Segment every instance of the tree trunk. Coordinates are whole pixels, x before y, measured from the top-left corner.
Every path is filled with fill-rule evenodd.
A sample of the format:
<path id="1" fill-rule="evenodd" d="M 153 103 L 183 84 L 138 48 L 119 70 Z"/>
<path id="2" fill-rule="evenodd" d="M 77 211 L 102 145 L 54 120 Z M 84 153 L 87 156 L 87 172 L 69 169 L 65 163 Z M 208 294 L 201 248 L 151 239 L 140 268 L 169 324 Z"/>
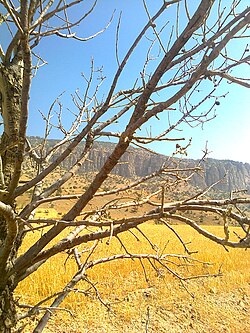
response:
<path id="1" fill-rule="evenodd" d="M 12 63 L 8 65 L 0 64 L 0 109 L 4 127 L 3 133 L 1 137 L 0 146 L 0 201 L 11 206 L 14 210 L 15 205 L 15 201 L 8 199 L 8 186 L 15 171 L 15 163 L 18 143 L 19 127 L 21 103 L 22 79 L 22 68 L 19 63 Z M 17 243 L 17 234 L 14 239 L 13 245 L 9 253 L 7 260 L 3 262 L 0 273 L 0 333 L 8 333 L 16 324 L 16 311 L 13 296 L 14 286 L 11 278 L 7 277 L 7 273 L 11 266 L 13 259 L 15 259 L 18 247 L 20 246 L 20 242 Z M 6 242 L 5 243 L 8 234 L 6 218 L 0 213 L 0 256 L 4 253 Z"/>
<path id="2" fill-rule="evenodd" d="M 7 284 L 3 289 L 1 287 L 0 292 L 0 333 L 10 333 L 12 328 L 16 326 L 16 322 L 17 322 L 15 306 L 13 298 L 13 294 L 12 287 Z"/>
<path id="3" fill-rule="evenodd" d="M 4 130 L 1 138 L 0 149 L 1 156 L 2 162 L 2 169 L 1 171 L 3 175 L 4 184 L 2 184 L 2 190 L 7 187 L 10 182 L 14 169 L 18 141 L 20 116 L 21 102 L 22 80 L 22 69 L 20 64 L 12 64 L 8 66 L 4 66 L 3 64 L 0 64 L 0 83 L 1 103 L 0 108 L 2 116 L 4 126 Z"/>

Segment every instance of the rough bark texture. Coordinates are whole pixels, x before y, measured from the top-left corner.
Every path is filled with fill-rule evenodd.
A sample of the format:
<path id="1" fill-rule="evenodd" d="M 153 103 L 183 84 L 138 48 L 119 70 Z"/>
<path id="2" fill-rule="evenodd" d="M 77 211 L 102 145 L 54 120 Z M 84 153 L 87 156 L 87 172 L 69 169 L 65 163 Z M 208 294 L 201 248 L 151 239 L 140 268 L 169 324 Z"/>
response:
<path id="1" fill-rule="evenodd" d="M 17 150 L 20 114 L 20 103 L 22 75 L 21 68 L 18 64 L 12 64 L 8 66 L 0 64 L 0 81 L 1 103 L 1 110 L 4 126 L 4 131 L 2 137 L 1 136 L 0 148 L 2 167 L 1 171 L 2 179 L 0 191 L 0 201 L 7 203 L 14 209 L 15 201 L 8 202 L 7 196 L 8 194 L 8 186 L 11 180 L 15 164 L 15 159 Z M 6 333 L 11 332 L 11 327 L 16 326 L 16 316 L 15 305 L 13 299 L 13 293 L 14 287 L 11 279 L 6 278 L 6 273 L 10 267 L 12 261 L 15 257 L 17 248 L 16 244 L 13 244 L 13 247 L 6 265 L 5 269 L 1 269 L 0 298 L 0 333 Z M 0 215 L 0 254 L 2 254 L 8 236 L 6 218 L 2 215 Z"/>
<path id="2" fill-rule="evenodd" d="M 1 108 L 4 125 L 4 132 L 1 138 L 1 142 L 0 147 L 2 159 L 5 186 L 8 186 L 13 171 L 14 163 L 18 140 L 20 111 L 20 99 L 22 87 L 21 71 L 21 67 L 17 64 L 6 66 L 0 64 L 0 88 L 1 94 L 2 104 Z"/>
<path id="3" fill-rule="evenodd" d="M 13 298 L 13 293 L 12 289 L 8 284 L 4 289 L 0 289 L 0 333 L 7 333 L 11 332 L 11 327 L 14 327 L 16 324 L 16 315 L 15 306 Z"/>

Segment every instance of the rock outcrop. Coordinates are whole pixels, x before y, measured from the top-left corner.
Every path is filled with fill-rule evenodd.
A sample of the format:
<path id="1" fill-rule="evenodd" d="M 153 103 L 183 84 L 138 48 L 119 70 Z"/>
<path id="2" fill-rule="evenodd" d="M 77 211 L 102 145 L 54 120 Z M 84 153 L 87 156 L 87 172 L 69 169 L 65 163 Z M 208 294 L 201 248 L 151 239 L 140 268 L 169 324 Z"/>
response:
<path id="1" fill-rule="evenodd" d="M 208 158 L 200 164 L 203 170 L 204 171 L 194 175 L 191 180 L 191 184 L 200 188 L 204 188 L 220 180 L 222 180 L 214 187 L 220 191 L 229 192 L 234 190 L 245 189 L 250 193 L 250 164 L 228 160 L 219 160 Z M 197 161 L 189 159 L 174 159 L 170 160 L 167 156 L 155 154 L 149 152 L 141 149 L 131 147 L 124 155 L 119 163 L 112 172 L 127 178 L 141 177 L 151 173 L 159 169 L 165 164 L 172 166 L 177 164 L 183 167 L 187 166 L 190 167 L 197 165 Z M 80 172 L 96 172 L 101 168 L 114 147 L 114 143 L 102 142 L 96 142 L 87 159 L 80 169 Z M 81 153 L 83 146 L 79 145 L 76 151 L 73 153 L 63 162 L 62 167 L 68 169 L 76 162 Z M 47 145 L 52 146 L 56 141 L 54 140 L 49 140 Z M 30 138 L 30 140 L 37 143 L 38 138 Z M 60 154 L 59 150 L 56 155 L 52 158 L 56 158 Z"/>

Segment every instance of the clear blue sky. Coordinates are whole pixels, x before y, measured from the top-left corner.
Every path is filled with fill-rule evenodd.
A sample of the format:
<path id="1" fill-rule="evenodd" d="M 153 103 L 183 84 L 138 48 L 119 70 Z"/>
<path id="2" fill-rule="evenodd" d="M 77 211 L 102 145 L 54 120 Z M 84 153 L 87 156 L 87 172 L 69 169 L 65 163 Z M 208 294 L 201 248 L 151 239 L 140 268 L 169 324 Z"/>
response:
<path id="1" fill-rule="evenodd" d="M 115 31 L 120 9 L 123 13 L 120 32 L 119 55 L 121 59 L 134 39 L 145 23 L 147 18 L 141 0 L 99 0 L 96 8 L 92 15 L 80 25 L 78 32 L 80 36 L 86 37 L 93 34 L 104 27 L 111 16 L 116 7 L 115 17 L 111 25 L 104 33 L 92 40 L 83 43 L 73 40 L 61 39 L 57 37 L 46 37 L 34 51 L 49 63 L 41 68 L 34 79 L 31 91 L 30 107 L 31 111 L 28 131 L 29 135 L 43 135 L 41 118 L 37 111 L 39 109 L 46 114 L 51 103 L 60 93 L 65 92 L 62 98 L 65 107 L 73 108 L 71 102 L 71 95 L 75 90 L 84 86 L 84 81 L 81 76 L 81 72 L 89 73 L 90 61 L 93 56 L 96 68 L 103 66 L 103 73 L 106 77 L 106 81 L 101 88 L 99 96 L 106 93 L 117 66 L 115 58 Z M 200 158 L 207 141 L 209 151 L 211 151 L 210 157 L 220 159 L 230 159 L 250 163 L 250 138 L 249 93 L 247 88 L 225 83 L 220 90 L 222 94 L 230 91 L 226 98 L 221 100 L 221 104 L 216 109 L 217 117 L 203 126 L 192 129 L 186 126 L 179 135 L 188 138 L 193 137 L 192 144 L 188 151 L 188 158 Z M 141 69 L 145 55 L 146 46 L 142 43 L 129 62 L 127 69 L 119 82 L 119 88 L 128 89 L 133 83 Z M 174 145 L 166 144 L 155 144 L 151 147 L 160 153 L 171 154 Z M 162 0 L 147 1 L 152 15 L 161 6 Z M 163 16 L 162 20 L 174 20 L 176 5 L 169 13 L 170 17 Z M 160 122 L 155 120 L 152 126 L 156 128 L 161 127 L 164 120 L 164 115 Z M 73 13 L 73 17 L 77 15 L 78 11 L 87 8 L 87 1 Z M 191 0 L 191 11 L 200 2 L 197 0 Z M 238 40 L 239 49 L 244 49 L 243 41 Z M 242 75 L 246 77 L 245 70 L 250 70 L 246 66 Z M 119 126 L 115 129 L 119 131 Z"/>

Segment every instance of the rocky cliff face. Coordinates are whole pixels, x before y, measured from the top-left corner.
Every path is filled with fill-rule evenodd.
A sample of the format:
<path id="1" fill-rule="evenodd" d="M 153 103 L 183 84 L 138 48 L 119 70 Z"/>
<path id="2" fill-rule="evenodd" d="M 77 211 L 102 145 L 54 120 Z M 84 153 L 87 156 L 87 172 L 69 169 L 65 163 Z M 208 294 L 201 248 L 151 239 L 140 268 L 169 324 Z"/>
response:
<path id="1" fill-rule="evenodd" d="M 242 189 L 250 191 L 250 164 L 228 160 L 224 160 L 206 159 L 206 161 L 202 163 L 202 167 L 204 170 L 204 178 L 198 180 L 196 175 L 194 176 L 192 181 L 194 185 L 201 187 L 208 186 L 216 182 L 221 179 L 221 181 L 216 185 L 216 189 L 223 191 L 230 192 L 236 190 L 242 190 Z"/>
<path id="2" fill-rule="evenodd" d="M 191 184 L 200 188 L 204 188 L 221 179 L 220 183 L 215 186 L 219 190 L 229 192 L 234 190 L 247 189 L 250 193 L 250 164 L 228 160 L 218 160 L 207 158 L 201 165 L 203 172 L 194 175 L 191 180 Z M 150 153 L 141 149 L 131 147 L 125 154 L 120 162 L 112 172 L 127 178 L 138 177 L 142 177 L 155 171 L 162 167 L 164 163 L 171 165 L 179 164 L 182 166 L 195 166 L 197 161 L 188 159 L 184 159 L 181 161 L 177 159 L 171 162 L 167 156 Z M 80 170 L 80 172 L 93 172 L 97 171 L 101 168 L 105 161 L 112 151 L 114 147 L 114 143 L 96 142 L 92 150 L 89 155 L 88 159 L 83 165 Z M 64 161 L 62 166 L 67 169 L 76 162 L 81 152 L 82 145 Z M 48 144 L 53 145 L 54 140 L 50 140 Z M 58 152 L 54 159 L 61 153 Z"/>

